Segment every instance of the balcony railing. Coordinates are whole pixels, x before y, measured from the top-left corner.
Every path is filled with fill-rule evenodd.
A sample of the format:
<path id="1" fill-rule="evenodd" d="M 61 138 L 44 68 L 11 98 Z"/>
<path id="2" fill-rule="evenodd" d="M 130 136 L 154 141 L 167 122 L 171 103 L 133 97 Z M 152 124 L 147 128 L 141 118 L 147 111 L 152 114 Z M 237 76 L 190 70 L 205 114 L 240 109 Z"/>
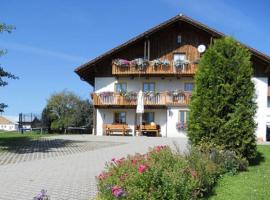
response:
<path id="1" fill-rule="evenodd" d="M 151 64 L 143 69 L 139 68 L 135 66 L 117 66 L 116 64 L 112 63 L 112 74 L 115 75 L 123 76 L 130 75 L 168 75 L 166 76 L 171 75 L 192 76 L 195 74 L 197 66 L 197 64 L 193 63 L 191 63 L 179 68 L 176 68 L 173 63 L 173 61 L 171 61 L 168 66 L 155 66 L 152 64 Z"/>
<path id="2" fill-rule="evenodd" d="M 144 105 L 147 106 L 184 106 L 188 105 L 190 100 L 191 94 L 190 92 L 184 92 L 173 94 L 173 92 L 162 92 L 152 95 L 144 95 Z M 92 97 L 94 106 L 134 106 L 134 108 L 137 104 L 137 96 L 133 95 L 134 96 L 124 96 L 118 93 L 110 92 L 104 92 L 102 93 L 92 93 Z"/>

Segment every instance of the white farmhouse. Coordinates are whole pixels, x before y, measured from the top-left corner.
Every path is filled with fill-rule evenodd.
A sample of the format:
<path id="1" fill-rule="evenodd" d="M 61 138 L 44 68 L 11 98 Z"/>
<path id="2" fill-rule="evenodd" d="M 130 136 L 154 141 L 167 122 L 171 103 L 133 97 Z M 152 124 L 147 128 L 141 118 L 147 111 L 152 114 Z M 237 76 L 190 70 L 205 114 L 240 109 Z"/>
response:
<path id="1" fill-rule="evenodd" d="M 99 135 L 105 135 L 117 133 L 128 135 L 160 135 L 164 137 L 186 137 L 186 129 L 189 116 L 189 110 L 188 106 L 194 83 L 194 77 L 201 56 L 206 48 L 212 43 L 213 39 L 224 37 L 223 34 L 188 17 L 182 15 L 178 15 L 145 32 L 117 47 L 78 67 L 75 71 L 82 79 L 90 84 L 93 88 L 92 98 L 94 107 L 94 134 Z M 259 124 L 256 131 L 257 140 L 266 141 L 267 130 L 268 115 L 268 106 L 270 101 L 268 92 L 269 86 L 269 71 L 270 57 L 252 48 L 247 47 L 252 54 L 251 60 L 253 64 L 254 72 L 253 80 L 256 88 L 256 99 L 258 107 L 255 121 Z M 144 93 L 144 113 L 140 114 L 136 113 L 137 101 L 137 97 L 140 90 Z"/>
<path id="2" fill-rule="evenodd" d="M 0 116 L 0 131 L 16 131 L 18 126 L 17 125 L 15 122 L 13 122 L 10 120 L 2 116 Z"/>

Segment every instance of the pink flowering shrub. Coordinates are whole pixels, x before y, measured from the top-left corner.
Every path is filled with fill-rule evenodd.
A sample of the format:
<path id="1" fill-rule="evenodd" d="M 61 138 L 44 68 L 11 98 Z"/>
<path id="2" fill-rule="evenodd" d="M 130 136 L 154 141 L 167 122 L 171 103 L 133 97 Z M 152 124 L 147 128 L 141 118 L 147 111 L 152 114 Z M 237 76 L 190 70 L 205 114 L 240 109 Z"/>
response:
<path id="1" fill-rule="evenodd" d="M 98 193 L 99 199 L 113 200 L 114 199 L 124 199 L 143 200 L 168 199 L 172 200 L 181 199 L 193 199 L 197 194 L 199 182 L 198 176 L 195 170 L 191 169 L 183 156 L 173 153 L 169 147 L 165 146 L 157 146 L 145 154 L 137 154 L 133 156 L 129 156 L 126 158 L 117 159 L 113 158 L 111 162 L 107 163 L 105 171 L 98 176 L 97 175 L 99 194 Z"/>

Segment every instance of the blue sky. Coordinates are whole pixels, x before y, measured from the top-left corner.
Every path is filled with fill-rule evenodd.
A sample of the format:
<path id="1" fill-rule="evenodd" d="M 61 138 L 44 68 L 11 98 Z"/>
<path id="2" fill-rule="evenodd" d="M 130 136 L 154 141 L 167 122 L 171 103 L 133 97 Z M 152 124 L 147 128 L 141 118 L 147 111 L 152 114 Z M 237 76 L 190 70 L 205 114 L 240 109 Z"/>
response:
<path id="1" fill-rule="evenodd" d="M 7 70 L 20 77 L 20 79 L 10 81 L 8 86 L 0 88 L 0 102 L 4 102 L 9 105 L 4 114 L 9 115 L 16 115 L 20 112 L 29 113 L 40 113 L 45 105 L 47 100 L 52 93 L 66 89 L 74 92 L 83 98 L 88 98 L 92 88 L 85 82 L 81 81 L 74 71 L 76 67 L 150 28 L 178 14 L 182 13 L 226 34 L 231 35 L 242 42 L 270 55 L 270 39 L 269 35 L 270 29 L 269 11 L 270 5 L 269 0 L 259 0 L 255 1 L 247 0 L 138 0 L 116 0 L 112 1 L 98 0 L 38 0 L 2 0 L 0 22 L 15 25 L 17 29 L 11 34 L 0 34 L 0 48 L 8 49 L 8 54 L 0 58 L 1 65 Z"/>

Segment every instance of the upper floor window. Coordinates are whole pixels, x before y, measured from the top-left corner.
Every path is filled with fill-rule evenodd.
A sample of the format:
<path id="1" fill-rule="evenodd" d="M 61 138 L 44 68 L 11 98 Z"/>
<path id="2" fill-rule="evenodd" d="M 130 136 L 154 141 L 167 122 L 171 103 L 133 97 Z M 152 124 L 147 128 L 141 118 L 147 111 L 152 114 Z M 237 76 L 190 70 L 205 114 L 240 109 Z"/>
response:
<path id="1" fill-rule="evenodd" d="M 114 123 L 119 124 L 126 124 L 126 112 L 115 112 L 114 115 Z"/>
<path id="2" fill-rule="evenodd" d="M 155 91 L 155 83 L 147 82 L 145 83 L 143 83 L 143 92 L 148 92 Z"/>
<path id="3" fill-rule="evenodd" d="M 174 62 L 178 60 L 186 60 L 186 54 L 184 53 L 175 53 L 173 58 Z"/>
<path id="4" fill-rule="evenodd" d="M 142 118 L 143 116 L 143 122 L 147 124 L 151 124 L 149 123 L 154 122 L 154 112 L 147 112 L 143 113 L 143 114 Z"/>
<path id="5" fill-rule="evenodd" d="M 126 92 L 127 90 L 127 84 L 125 83 L 115 83 L 115 92 L 119 93 L 122 92 Z"/>
<path id="6" fill-rule="evenodd" d="M 191 92 L 192 91 L 194 87 L 194 83 L 184 83 L 184 91 L 190 91 Z"/>

